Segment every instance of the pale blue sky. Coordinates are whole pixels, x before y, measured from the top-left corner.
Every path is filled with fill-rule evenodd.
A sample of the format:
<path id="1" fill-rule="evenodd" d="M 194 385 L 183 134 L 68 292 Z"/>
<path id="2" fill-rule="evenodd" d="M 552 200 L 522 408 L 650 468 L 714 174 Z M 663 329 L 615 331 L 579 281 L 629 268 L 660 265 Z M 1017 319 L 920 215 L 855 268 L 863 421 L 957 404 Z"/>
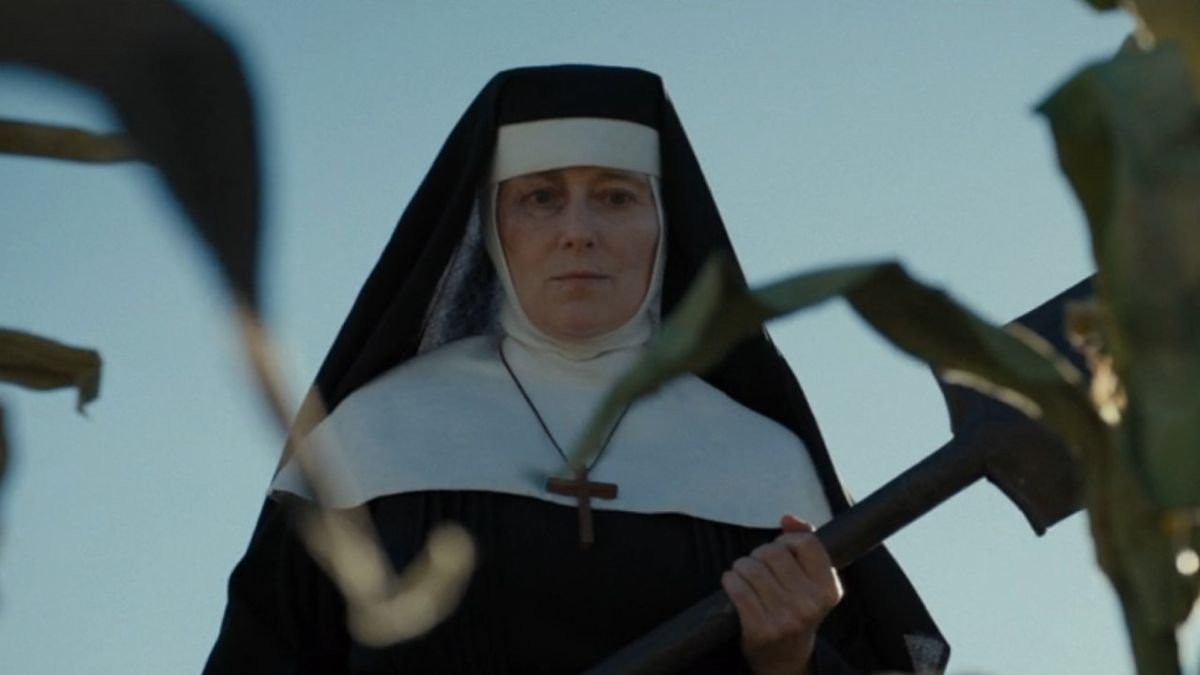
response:
<path id="1" fill-rule="evenodd" d="M 947 287 L 987 316 L 1005 321 L 1090 272 L 1083 220 L 1055 166 L 1048 131 L 1031 110 L 1054 86 L 1091 59 L 1111 53 L 1129 27 L 1123 15 L 1097 16 L 1079 0 L 764 2 L 309 2 L 196 0 L 189 2 L 225 32 L 242 52 L 259 104 L 265 165 L 268 231 L 264 276 L 269 321 L 288 350 L 286 360 L 297 396 L 311 378 L 371 264 L 454 121 L 486 80 L 499 69 L 537 63 L 589 62 L 640 66 L 663 74 L 752 281 L 763 281 L 796 269 L 860 259 L 899 258 L 919 277 Z M 97 167 L 1 156 L 0 323 L 99 348 L 106 360 L 102 393 L 86 419 L 73 414 L 71 396 L 1 389 L 17 454 L 0 503 L 0 649 L 6 671 L 26 673 L 185 673 L 198 671 L 219 625 L 227 574 L 244 549 L 280 443 L 247 381 L 211 270 L 197 259 L 175 208 L 149 169 L 138 166 Z M 893 538 L 891 545 L 955 647 L 950 671 L 1020 675 L 1131 672 L 1118 607 L 1093 563 L 1084 517 L 1073 517 L 1039 540 L 997 490 L 981 484 Z M 941 444 L 949 431 L 933 382 L 922 367 L 896 355 L 839 305 L 774 324 L 771 330 L 806 388 L 846 483 L 860 497 Z M 103 128 L 112 121 L 97 99 L 55 80 L 0 68 L 0 115 Z"/>

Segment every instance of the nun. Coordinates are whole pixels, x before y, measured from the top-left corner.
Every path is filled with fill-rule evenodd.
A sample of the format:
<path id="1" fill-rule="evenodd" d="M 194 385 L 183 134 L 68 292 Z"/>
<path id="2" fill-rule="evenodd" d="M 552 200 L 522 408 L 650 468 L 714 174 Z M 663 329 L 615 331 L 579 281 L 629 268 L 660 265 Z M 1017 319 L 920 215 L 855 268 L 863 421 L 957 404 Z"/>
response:
<path id="1" fill-rule="evenodd" d="M 514 69 L 496 75 L 459 120 L 397 225 L 318 373 L 314 388 L 330 413 L 308 432 L 327 439 L 335 508 L 366 505 L 392 564 L 401 569 L 415 558 L 432 527 L 451 520 L 464 526 L 477 542 L 479 563 L 455 614 L 420 638 L 381 649 L 357 644 L 346 634 L 343 600 L 283 521 L 279 500 L 312 498 L 296 463 L 284 458 L 247 551 L 230 578 L 228 608 L 205 673 L 563 673 L 584 670 L 720 587 L 730 595 L 741 621 L 741 637 L 698 658 L 688 672 L 848 674 L 880 671 L 934 672 L 944 665 L 949 650 L 909 582 L 883 547 L 837 573 L 812 530 L 849 506 L 802 390 L 765 332 L 745 341 L 708 374 L 679 378 L 626 409 L 585 471 L 571 474 L 566 455 L 606 388 L 632 364 L 711 253 L 734 254 L 711 193 L 658 75 L 632 68 L 559 66 Z"/>

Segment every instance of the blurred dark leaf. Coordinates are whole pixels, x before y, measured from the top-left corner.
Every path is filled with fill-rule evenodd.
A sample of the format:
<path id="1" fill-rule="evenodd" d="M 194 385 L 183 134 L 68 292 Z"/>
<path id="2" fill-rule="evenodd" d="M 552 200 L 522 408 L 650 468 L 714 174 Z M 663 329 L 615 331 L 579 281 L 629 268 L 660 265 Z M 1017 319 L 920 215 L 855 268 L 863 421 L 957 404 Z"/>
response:
<path id="1" fill-rule="evenodd" d="M 1084 0 L 1095 9 L 1103 11 L 1119 9 L 1120 5 L 1118 0 Z"/>
<path id="2" fill-rule="evenodd" d="M 952 433 L 962 448 L 979 448 L 975 451 L 986 458 L 987 478 L 1021 509 L 1034 531 L 1041 535 L 1049 528 L 1079 510 L 1083 504 L 1083 475 L 1079 455 L 1066 446 L 1061 438 L 1034 420 L 998 400 L 970 388 L 948 384 L 937 379 L 949 410 Z M 1092 372 L 1082 355 L 1068 340 L 1067 319 L 1081 303 L 1090 302 L 1095 294 L 1090 276 L 1012 321 L 1044 339 L 1061 355 L 1065 356 L 1087 379 Z"/>
<path id="3" fill-rule="evenodd" d="M 7 382 L 32 389 L 47 390 L 68 387 L 77 388 L 77 409 L 82 411 L 83 407 L 98 396 L 101 362 L 99 355 L 96 351 L 68 346 L 58 342 L 19 331 L 0 329 L 0 382 Z"/>
<path id="4" fill-rule="evenodd" d="M 1156 501 L 1167 507 L 1200 507 L 1200 401 L 1200 243 L 1200 110 L 1190 85 L 1190 74 L 1178 49 L 1165 47 L 1143 54 L 1124 53 L 1107 62 L 1088 67 L 1059 89 L 1041 107 L 1055 134 L 1059 160 L 1087 215 L 1098 269 L 1098 289 L 1105 311 L 1099 319 L 1101 337 L 1128 402 L 1124 417 L 1134 434 L 1126 448 Z"/>
<path id="5" fill-rule="evenodd" d="M 143 158 L 156 166 L 197 229 L 212 248 L 233 290 L 250 306 L 257 303 L 256 271 L 260 221 L 259 165 L 252 105 L 239 60 L 227 41 L 179 5 L 165 0 L 11 0 L 0 3 L 0 62 L 10 61 L 52 71 L 100 91 L 110 102 Z"/>
<path id="6" fill-rule="evenodd" d="M 215 252 L 226 278 L 241 301 L 236 309 L 246 350 L 270 407 L 286 432 L 287 410 L 257 313 L 256 271 L 260 225 L 259 164 L 251 101 L 237 56 L 223 38 L 177 4 L 163 0 L 12 0 L 0 3 L 0 62 L 13 61 L 53 71 L 93 88 L 108 98 L 142 159 L 156 165 L 195 226 Z M 467 532 L 453 525 L 432 531 L 428 545 L 412 566 L 396 576 L 366 514 L 308 507 L 299 523 L 306 544 L 346 596 L 349 625 L 357 640 L 381 645 L 418 635 L 450 614 L 462 596 L 474 567 L 474 546 Z M 98 358 L 89 379 L 81 371 L 53 370 L 87 353 L 14 332 L 0 333 L 0 378 L 39 388 L 76 384 L 82 403 L 94 396 L 98 385 Z"/>
<path id="7" fill-rule="evenodd" d="M 114 162 L 137 159 L 136 152 L 123 134 L 98 134 L 79 129 L 0 119 L 0 153 L 13 154 L 100 163 Z"/>
<path id="8" fill-rule="evenodd" d="M 616 416 L 628 403 L 684 371 L 703 372 L 739 342 L 761 330 L 763 322 L 843 295 L 863 318 L 901 350 L 930 363 L 944 381 L 971 386 L 1038 418 L 1077 448 L 1103 442 L 1104 430 L 1089 402 L 1078 371 L 1043 340 L 1025 329 L 999 329 L 979 320 L 941 292 L 921 285 L 894 263 L 852 265 L 797 275 L 755 290 L 747 289 L 725 259 L 715 258 L 709 262 L 641 359 L 607 396 L 571 457 L 575 467 L 593 455 Z"/>
<path id="9" fill-rule="evenodd" d="M 5 423 L 5 409 L 0 405 L 0 486 L 2 486 L 7 470 L 9 453 Z"/>

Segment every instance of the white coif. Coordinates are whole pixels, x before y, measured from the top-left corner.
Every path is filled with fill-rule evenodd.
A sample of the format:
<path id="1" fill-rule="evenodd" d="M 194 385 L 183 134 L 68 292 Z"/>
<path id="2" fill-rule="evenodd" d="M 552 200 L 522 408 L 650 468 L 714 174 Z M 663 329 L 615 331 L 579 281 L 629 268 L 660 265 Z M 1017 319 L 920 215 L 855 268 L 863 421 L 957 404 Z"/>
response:
<path id="1" fill-rule="evenodd" d="M 507 125 L 499 127 L 490 181 L 496 183 L 517 176 L 571 166 L 600 166 L 641 173 L 657 177 L 661 175 L 658 131 L 650 127 L 625 120 L 580 117 L 547 119 Z"/>

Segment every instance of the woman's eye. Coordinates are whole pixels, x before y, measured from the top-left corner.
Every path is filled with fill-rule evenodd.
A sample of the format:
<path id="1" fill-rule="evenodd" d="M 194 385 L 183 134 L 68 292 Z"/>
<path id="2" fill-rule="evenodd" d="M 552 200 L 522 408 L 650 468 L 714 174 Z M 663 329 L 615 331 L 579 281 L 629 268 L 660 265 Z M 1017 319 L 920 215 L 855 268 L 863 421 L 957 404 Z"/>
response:
<path id="1" fill-rule="evenodd" d="M 622 207 L 630 205 L 636 201 L 635 195 L 631 192 L 624 190 L 610 190 L 604 194 L 604 201 L 608 206 Z"/>
<path id="2" fill-rule="evenodd" d="M 553 190 L 546 188 L 532 190 L 525 195 L 525 201 L 529 204 L 536 207 L 545 207 L 552 206 L 556 201 L 557 196 Z"/>

